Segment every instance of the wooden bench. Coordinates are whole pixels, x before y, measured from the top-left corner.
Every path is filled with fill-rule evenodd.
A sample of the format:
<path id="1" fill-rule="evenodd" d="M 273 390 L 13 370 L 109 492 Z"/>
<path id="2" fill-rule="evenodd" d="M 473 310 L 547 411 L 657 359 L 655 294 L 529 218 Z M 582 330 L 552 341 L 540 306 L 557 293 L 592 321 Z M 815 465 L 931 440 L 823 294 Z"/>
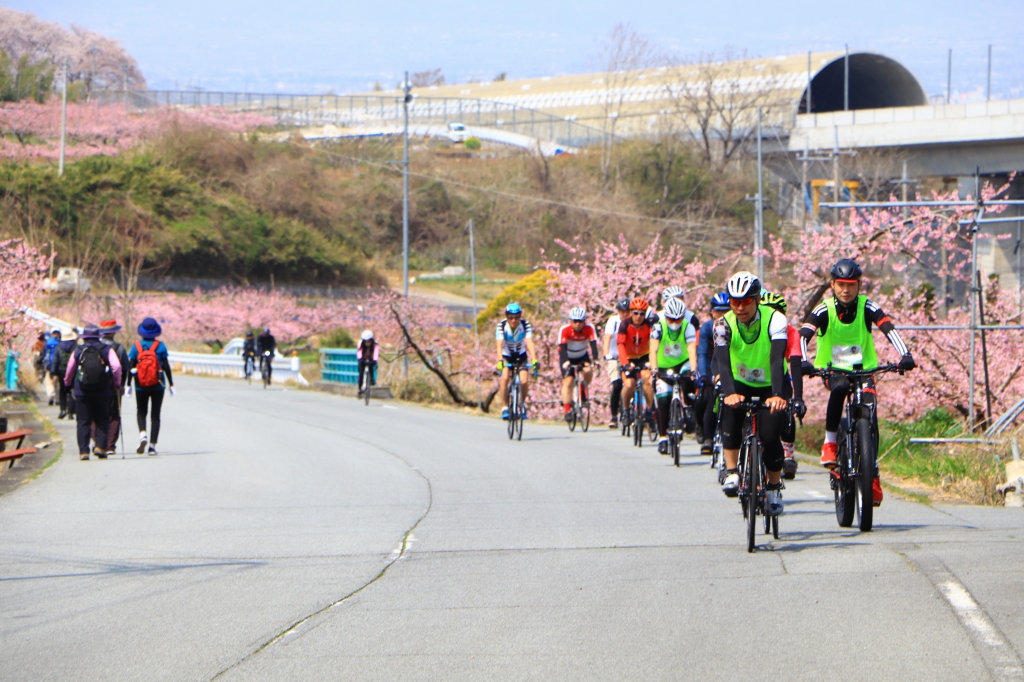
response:
<path id="1" fill-rule="evenodd" d="M 22 447 L 23 441 L 25 437 L 33 433 L 32 429 L 22 429 L 12 432 L 0 434 L 0 443 L 6 444 L 9 441 L 18 440 L 16 449 L 9 451 L 0 451 L 0 462 L 9 461 L 9 467 L 13 467 L 14 462 L 25 455 L 34 453 L 38 450 L 34 447 Z"/>

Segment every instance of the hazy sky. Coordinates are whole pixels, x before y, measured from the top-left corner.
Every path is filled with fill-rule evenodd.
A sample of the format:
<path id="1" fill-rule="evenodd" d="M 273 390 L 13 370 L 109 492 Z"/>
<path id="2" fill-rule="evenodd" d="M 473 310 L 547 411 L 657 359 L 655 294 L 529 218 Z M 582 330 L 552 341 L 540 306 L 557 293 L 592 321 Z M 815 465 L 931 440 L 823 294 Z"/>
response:
<path id="1" fill-rule="evenodd" d="M 993 95 L 1024 97 L 1024 0 L 959 2 L 948 0 L 866 0 L 850 3 L 793 0 L 716 2 L 687 0 L 683 2 L 566 0 L 502 2 L 324 2 L 286 3 L 269 0 L 0 0 L 2 4 L 66 25 L 74 23 L 118 39 L 138 61 L 152 89 L 199 87 L 208 90 L 307 93 L 365 91 L 376 79 L 391 87 L 403 72 L 441 68 L 450 83 L 489 78 L 506 71 L 510 78 L 577 73 L 593 69 L 598 42 L 616 22 L 626 22 L 668 51 L 682 56 L 729 47 L 758 57 L 844 48 L 875 51 L 897 58 L 919 77 L 929 95 L 945 93 L 947 50 L 953 48 L 953 93 L 984 90 L 988 43 L 993 45 Z"/>

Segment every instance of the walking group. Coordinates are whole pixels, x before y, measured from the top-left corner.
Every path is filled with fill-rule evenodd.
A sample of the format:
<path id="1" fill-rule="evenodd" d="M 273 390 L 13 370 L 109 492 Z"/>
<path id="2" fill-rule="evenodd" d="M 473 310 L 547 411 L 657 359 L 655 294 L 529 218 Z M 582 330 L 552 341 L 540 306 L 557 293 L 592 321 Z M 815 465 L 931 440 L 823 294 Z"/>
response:
<path id="1" fill-rule="evenodd" d="M 122 328 L 114 319 L 98 324 L 86 324 L 78 335 L 69 327 L 41 334 L 37 344 L 36 366 L 45 382 L 50 405 L 58 404 L 60 410 L 58 419 L 73 418 L 77 424 L 77 437 L 80 459 L 87 460 L 93 455 L 102 460 L 116 452 L 118 439 L 122 436 L 123 398 L 135 395 L 139 440 L 136 453 L 156 456 L 164 391 L 175 392 L 166 345 L 158 339 L 163 330 L 155 319 L 146 317 L 137 328 L 139 338 L 127 349 L 114 338 Z"/>

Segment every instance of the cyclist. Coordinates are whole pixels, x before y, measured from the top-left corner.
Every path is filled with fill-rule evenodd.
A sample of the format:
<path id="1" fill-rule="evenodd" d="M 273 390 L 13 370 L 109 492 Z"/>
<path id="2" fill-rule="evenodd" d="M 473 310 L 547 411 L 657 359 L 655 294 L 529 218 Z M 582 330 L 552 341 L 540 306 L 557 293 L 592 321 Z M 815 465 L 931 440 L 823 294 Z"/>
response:
<path id="1" fill-rule="evenodd" d="M 376 341 L 371 330 L 364 330 L 361 335 L 360 345 L 357 348 L 356 355 L 358 362 L 358 375 L 361 381 L 364 369 L 370 372 L 369 377 L 368 386 L 375 385 L 375 371 L 379 360 L 380 346 Z M 358 396 L 362 397 L 363 393 L 361 383 L 358 392 Z"/>
<path id="2" fill-rule="evenodd" d="M 256 344 L 253 332 L 250 329 L 246 334 L 243 346 L 242 355 L 245 366 L 245 372 L 246 378 L 250 376 L 253 370 L 255 363 L 256 353 Z"/>
<path id="3" fill-rule="evenodd" d="M 617 336 L 621 324 L 625 323 L 629 318 L 629 298 L 622 298 L 617 301 L 615 307 L 615 314 L 610 316 L 605 326 L 603 342 L 606 371 L 611 386 L 609 400 L 611 416 L 609 428 L 618 429 L 618 418 L 622 388 L 622 378 L 619 363 Z"/>
<path id="4" fill-rule="evenodd" d="M 711 319 L 703 323 L 698 333 L 697 356 L 698 377 L 697 379 L 698 395 L 695 405 L 697 424 L 703 426 L 701 433 L 701 455 L 708 455 L 712 454 L 712 444 L 717 426 L 717 414 L 714 409 L 714 388 L 715 378 L 718 374 L 717 365 L 714 359 L 713 331 L 714 323 L 731 309 L 727 292 L 719 292 L 713 296 L 710 303 Z"/>
<path id="5" fill-rule="evenodd" d="M 807 356 L 807 342 L 817 335 L 817 353 L 814 364 L 819 369 L 829 367 L 838 370 L 852 370 L 856 364 L 870 370 L 879 365 L 871 333 L 872 323 L 879 328 L 900 356 L 899 369 L 908 372 L 916 367 L 915 361 L 891 320 L 879 306 L 860 293 L 863 273 L 861 268 L 853 259 L 841 259 L 834 264 L 830 272 L 830 287 L 832 295 L 816 307 L 800 330 L 804 355 Z M 820 461 L 826 468 L 834 468 L 836 464 L 838 431 L 849 383 L 845 378 L 826 379 L 825 385 L 830 392 L 826 413 L 826 432 Z M 873 502 L 876 507 L 882 503 L 883 494 L 877 474 L 873 483 Z M 874 388 L 870 385 L 863 397 L 865 402 L 874 402 Z"/>
<path id="6" fill-rule="evenodd" d="M 769 515 L 782 514 L 781 482 L 784 457 L 781 436 L 786 426 L 787 402 L 784 396 L 784 359 L 787 342 L 787 322 L 784 315 L 766 306 L 759 305 L 761 288 L 760 280 L 750 272 L 743 271 L 732 276 L 726 285 L 732 309 L 714 324 L 715 353 L 720 373 L 723 399 L 721 431 L 727 474 L 722 490 L 727 496 L 734 496 L 740 487 L 737 466 L 743 423 L 743 411 L 735 407 L 750 398 L 759 397 L 771 411 L 758 413 L 758 430 L 768 482 L 766 489 L 766 510 Z"/>
<path id="7" fill-rule="evenodd" d="M 793 325 L 787 323 L 787 346 L 786 355 L 789 370 L 783 387 L 787 390 L 785 397 L 793 399 L 791 403 L 798 418 L 802 420 L 807 410 L 802 398 L 803 354 L 800 333 Z M 795 459 L 795 442 L 796 428 L 795 419 L 791 415 L 782 439 L 784 454 L 784 475 L 788 478 L 793 478 L 797 470 L 797 463 Z M 785 297 L 762 289 L 761 303 L 785 315 L 788 308 Z"/>
<path id="8" fill-rule="evenodd" d="M 699 319 L 694 312 L 685 306 L 684 291 L 680 286 L 669 286 L 661 293 L 661 301 L 663 309 L 672 299 L 679 300 L 684 306 L 684 311 L 683 325 L 687 328 L 691 327 L 694 335 L 694 340 L 687 343 L 688 357 L 696 358 L 697 336 L 699 332 L 700 324 Z M 697 429 L 702 433 L 702 425 L 694 424 L 687 415 L 684 430 L 688 433 L 693 433 Z M 690 387 L 684 391 L 684 396 L 694 393 L 692 379 L 688 379 Z M 695 361 L 690 367 L 696 367 Z M 684 397 L 689 406 L 689 400 Z M 659 311 L 658 315 L 663 314 Z"/>
<path id="9" fill-rule="evenodd" d="M 586 321 L 586 310 L 582 307 L 573 307 L 569 314 L 570 323 L 563 326 L 559 334 L 559 362 L 562 374 L 561 396 L 564 409 L 565 419 L 569 421 L 572 408 L 572 373 L 582 371 L 584 379 L 589 386 L 593 378 L 592 359 L 597 357 L 596 329 Z M 579 399 L 584 400 L 586 395 L 582 394 Z"/>
<path id="10" fill-rule="evenodd" d="M 630 316 L 629 323 L 621 323 L 617 337 L 619 360 L 623 376 L 623 391 L 622 396 L 623 404 L 629 404 L 636 389 L 636 373 L 638 372 L 644 381 L 643 388 L 648 409 L 655 404 L 648 366 L 650 351 L 650 338 L 652 327 L 659 321 L 656 314 L 652 317 L 648 315 L 649 305 L 647 300 L 638 297 L 631 300 L 629 306 Z"/>
<path id="11" fill-rule="evenodd" d="M 274 337 L 271 333 L 269 327 L 264 327 L 262 332 L 256 340 L 256 349 L 260 362 L 260 369 L 262 373 L 265 359 L 267 363 L 268 378 L 272 374 L 272 360 L 274 356 L 276 347 L 276 341 Z M 269 356 L 264 355 L 269 352 Z"/>
<path id="12" fill-rule="evenodd" d="M 495 336 L 497 345 L 498 365 L 501 369 L 500 394 L 502 406 L 502 419 L 508 419 L 508 392 L 511 379 L 510 367 L 519 365 L 522 391 L 522 399 L 524 407 L 528 392 L 528 374 L 527 367 L 532 366 L 536 372 L 536 350 L 534 345 L 532 328 L 529 322 L 522 319 L 522 307 L 516 302 L 510 302 L 505 309 L 506 319 L 498 323 Z"/>
<path id="13" fill-rule="evenodd" d="M 681 298 L 669 298 L 666 303 L 657 323 L 651 328 L 649 347 L 650 364 L 658 370 L 672 370 L 681 377 L 679 380 L 684 402 L 691 404 L 687 395 L 693 393 L 694 387 L 690 369 L 697 366 L 696 349 L 696 329 L 685 321 L 686 308 Z M 656 384 L 659 441 L 657 450 L 662 454 L 669 454 L 667 432 L 672 392 L 672 386 L 657 377 Z"/>

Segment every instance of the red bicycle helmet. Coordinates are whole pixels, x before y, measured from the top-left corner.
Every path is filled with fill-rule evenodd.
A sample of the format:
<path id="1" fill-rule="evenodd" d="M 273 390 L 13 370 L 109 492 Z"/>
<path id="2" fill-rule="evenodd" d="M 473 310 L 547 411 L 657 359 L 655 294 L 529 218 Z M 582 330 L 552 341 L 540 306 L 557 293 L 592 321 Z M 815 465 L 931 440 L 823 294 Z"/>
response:
<path id="1" fill-rule="evenodd" d="M 637 297 L 632 300 L 629 305 L 630 311 L 645 311 L 649 308 L 649 304 L 647 300 L 642 298 Z"/>

